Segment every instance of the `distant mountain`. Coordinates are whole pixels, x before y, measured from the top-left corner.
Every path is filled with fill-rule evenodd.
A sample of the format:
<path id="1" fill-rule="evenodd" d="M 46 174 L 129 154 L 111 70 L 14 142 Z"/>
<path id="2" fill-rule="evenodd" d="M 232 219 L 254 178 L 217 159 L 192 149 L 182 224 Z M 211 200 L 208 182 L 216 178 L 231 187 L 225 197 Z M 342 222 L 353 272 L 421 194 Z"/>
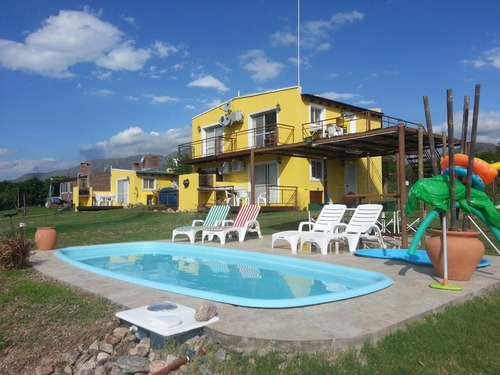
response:
<path id="1" fill-rule="evenodd" d="M 112 167 L 116 169 L 132 169 L 132 163 L 136 162 L 139 163 L 144 155 L 135 155 L 123 158 L 97 159 L 88 161 L 91 165 L 92 169 L 92 173 L 98 173 L 109 172 Z M 46 172 L 29 173 L 21 176 L 11 182 L 22 182 L 35 177 L 41 180 L 47 179 L 51 177 L 58 176 L 76 177 L 80 170 L 80 165 L 70 168 Z M 160 169 L 166 168 L 166 159 L 169 157 L 177 156 L 177 152 L 175 155 L 159 155 L 159 161 Z"/>

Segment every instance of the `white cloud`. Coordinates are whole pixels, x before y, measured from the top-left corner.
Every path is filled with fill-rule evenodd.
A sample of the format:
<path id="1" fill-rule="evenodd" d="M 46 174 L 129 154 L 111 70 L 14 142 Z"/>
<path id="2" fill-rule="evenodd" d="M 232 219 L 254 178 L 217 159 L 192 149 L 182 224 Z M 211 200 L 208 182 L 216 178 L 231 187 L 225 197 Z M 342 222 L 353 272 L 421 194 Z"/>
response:
<path id="1" fill-rule="evenodd" d="M 97 91 L 91 94 L 98 96 L 104 97 L 108 96 L 113 95 L 116 93 L 110 90 L 103 89 L 98 91 Z"/>
<path id="2" fill-rule="evenodd" d="M 180 100 L 181 99 L 171 97 L 169 96 L 162 96 L 148 95 L 144 95 L 144 97 L 150 98 L 152 99 L 152 103 L 160 103 L 175 102 L 179 102 Z"/>
<path id="3" fill-rule="evenodd" d="M 22 43 L 10 40 L 0 39 L 0 64 L 7 69 L 31 71 L 46 76 L 59 78 L 70 77 L 74 75 L 69 69 L 79 63 L 95 63 L 99 66 L 112 70 L 125 70 L 134 71 L 142 68 L 147 59 L 151 58 L 151 51 L 147 49 L 135 49 L 132 42 L 126 39 L 126 35 L 112 24 L 103 21 L 95 14 L 87 10 L 80 11 L 61 10 L 58 15 L 51 16 L 43 22 L 39 29 L 29 34 Z"/>
<path id="4" fill-rule="evenodd" d="M 186 105 L 185 108 L 188 109 L 192 110 L 196 109 L 196 107 L 192 105 Z"/>
<path id="5" fill-rule="evenodd" d="M 135 25 L 135 19 L 133 17 L 129 17 L 122 15 L 121 14 L 120 18 L 125 21 L 133 25 L 134 23 Z"/>
<path id="6" fill-rule="evenodd" d="M 478 117 L 477 136 L 476 141 L 480 142 L 498 144 L 500 141 L 500 111 L 480 111 Z M 462 123 L 463 112 L 456 112 L 454 115 L 454 125 L 455 138 L 461 139 L 461 125 L 457 126 L 457 125 Z M 433 126 L 433 131 L 435 134 L 439 134 L 448 130 L 447 122 L 445 121 L 436 126 Z M 468 124 L 468 139 L 470 139 L 470 134 L 472 126 L 472 120 L 473 112 L 471 109 Z"/>
<path id="7" fill-rule="evenodd" d="M 11 154 L 15 152 L 14 150 L 5 148 L 0 148 L 0 156 L 5 156 Z"/>
<path id="8" fill-rule="evenodd" d="M 145 133 L 141 127 L 130 127 L 113 136 L 108 140 L 89 145 L 82 146 L 80 153 L 86 160 L 121 157 L 138 154 L 146 154 L 148 153 L 165 155 L 177 150 L 177 146 L 182 143 L 186 143 L 191 141 L 191 126 L 187 126 L 183 128 L 171 129 L 164 132 L 155 132 Z"/>
<path id="9" fill-rule="evenodd" d="M 332 33 L 339 30 L 342 26 L 364 19 L 364 14 L 354 9 L 352 12 L 344 13 L 337 13 L 326 20 L 313 20 L 307 21 L 301 24 L 301 32 L 300 39 L 301 48 L 314 50 L 317 51 L 325 51 L 331 48 Z M 297 44 L 297 35 L 288 30 L 283 31 L 276 31 L 271 37 L 271 46 L 289 46 Z"/>
<path id="10" fill-rule="evenodd" d="M 494 48 L 487 51 L 483 52 L 479 58 L 475 60 L 464 60 L 461 62 L 467 64 L 471 64 L 477 68 L 488 67 L 492 67 L 500 70 L 500 48 Z"/>
<path id="11" fill-rule="evenodd" d="M 328 92 L 320 94 L 321 97 L 324 97 L 329 99 L 338 101 L 339 100 L 348 100 L 353 99 L 360 96 L 361 95 L 350 93 L 338 93 L 331 91 L 333 92 Z"/>
<path id="12" fill-rule="evenodd" d="M 36 160 L 21 159 L 6 161 L 0 161 L 0 181 L 10 180 L 14 180 L 23 175 L 29 173 L 46 172 L 74 167 L 76 163 L 75 161 L 61 161 L 51 158 L 43 158 Z"/>
<path id="13" fill-rule="evenodd" d="M 366 106 L 374 104 L 376 102 L 373 100 L 361 100 L 356 103 L 357 105 Z"/>
<path id="14" fill-rule="evenodd" d="M 210 88 L 214 88 L 221 92 L 224 92 L 229 90 L 229 89 L 224 83 L 210 75 L 205 75 L 191 82 L 189 82 L 187 86 L 191 87 Z"/>
<path id="15" fill-rule="evenodd" d="M 97 59 L 95 62 L 98 66 L 116 71 L 121 70 L 136 71 L 142 69 L 145 63 L 151 56 L 151 50 L 147 49 L 134 49 L 130 42 L 111 50 L 108 54 Z"/>
<path id="16" fill-rule="evenodd" d="M 240 58 L 244 65 L 245 69 L 255 73 L 250 77 L 257 81 L 265 81 L 277 77 L 285 66 L 284 64 L 277 62 L 271 60 L 265 56 L 264 51 L 259 49 L 249 50 L 244 54 L 240 56 Z"/>
<path id="17" fill-rule="evenodd" d="M 164 42 L 157 41 L 153 44 L 153 48 L 154 48 L 156 53 L 161 57 L 168 57 L 171 53 L 175 53 L 179 51 L 179 48 Z"/>

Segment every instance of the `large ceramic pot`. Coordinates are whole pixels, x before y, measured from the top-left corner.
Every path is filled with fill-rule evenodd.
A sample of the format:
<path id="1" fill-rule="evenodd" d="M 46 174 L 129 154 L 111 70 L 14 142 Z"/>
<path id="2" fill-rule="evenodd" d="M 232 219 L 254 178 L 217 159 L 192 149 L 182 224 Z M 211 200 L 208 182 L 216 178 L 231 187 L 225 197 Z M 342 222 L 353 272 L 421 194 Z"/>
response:
<path id="1" fill-rule="evenodd" d="M 469 231 L 465 232 L 459 231 L 449 231 L 448 229 L 447 235 L 448 280 L 469 281 L 476 269 L 484 254 L 485 249 L 483 244 L 478 238 L 480 232 L 476 231 Z M 430 229 L 432 235 L 426 242 L 426 251 L 439 277 L 443 278 L 444 274 L 442 230 L 436 229 Z"/>
<path id="2" fill-rule="evenodd" d="M 40 250 L 53 250 L 56 244 L 58 236 L 55 227 L 38 227 L 35 236 L 35 241 L 37 245 Z"/>

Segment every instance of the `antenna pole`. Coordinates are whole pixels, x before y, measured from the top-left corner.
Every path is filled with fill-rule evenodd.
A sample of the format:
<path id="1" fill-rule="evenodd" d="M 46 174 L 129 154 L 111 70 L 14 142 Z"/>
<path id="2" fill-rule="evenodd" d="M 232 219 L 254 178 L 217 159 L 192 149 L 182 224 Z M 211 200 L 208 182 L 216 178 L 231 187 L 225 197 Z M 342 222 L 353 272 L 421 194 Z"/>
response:
<path id="1" fill-rule="evenodd" d="M 298 21 L 297 40 L 297 69 L 298 81 L 298 85 L 300 88 L 300 0 L 297 0 L 298 14 Z"/>

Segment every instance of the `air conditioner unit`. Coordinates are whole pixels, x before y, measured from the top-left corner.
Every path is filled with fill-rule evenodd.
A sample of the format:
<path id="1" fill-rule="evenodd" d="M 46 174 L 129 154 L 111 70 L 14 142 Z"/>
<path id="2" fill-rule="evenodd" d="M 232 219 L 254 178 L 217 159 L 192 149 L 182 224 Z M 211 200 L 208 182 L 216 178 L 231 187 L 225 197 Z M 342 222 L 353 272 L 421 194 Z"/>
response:
<path id="1" fill-rule="evenodd" d="M 223 162 L 222 165 L 221 174 L 227 174 L 231 173 L 232 169 L 231 166 L 231 162 Z"/>
<path id="2" fill-rule="evenodd" d="M 244 117 L 242 109 L 237 111 L 231 112 L 230 116 L 231 118 L 231 122 L 242 122 L 244 121 Z"/>
<path id="3" fill-rule="evenodd" d="M 224 114 L 226 115 L 221 115 L 219 120 L 219 124 L 223 126 L 228 126 L 231 122 L 231 115 L 229 114 Z"/>
<path id="4" fill-rule="evenodd" d="M 236 160 L 232 162 L 232 171 L 235 172 L 243 172 L 245 169 L 245 164 L 243 160 Z"/>

